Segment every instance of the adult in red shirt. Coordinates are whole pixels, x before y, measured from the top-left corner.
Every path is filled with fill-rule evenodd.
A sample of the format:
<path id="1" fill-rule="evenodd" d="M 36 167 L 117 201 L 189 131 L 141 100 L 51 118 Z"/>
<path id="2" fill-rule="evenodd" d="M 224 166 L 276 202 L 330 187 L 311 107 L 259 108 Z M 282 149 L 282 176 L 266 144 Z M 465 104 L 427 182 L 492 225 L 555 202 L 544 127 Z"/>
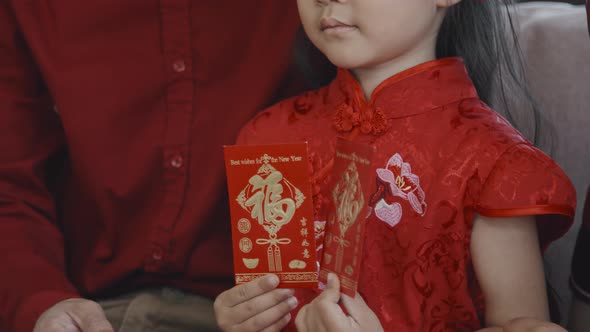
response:
<path id="1" fill-rule="evenodd" d="M 259 109 L 268 105 L 286 80 L 293 38 L 298 25 L 294 1 L 261 0 L 255 6 L 248 2 L 224 0 L 210 1 L 169 0 L 139 1 L 102 0 L 98 1 L 1 1 L 0 5 L 0 248 L 0 331 L 32 331 L 37 322 L 38 331 L 68 330 L 89 331 L 110 329 L 99 306 L 87 300 L 113 297 L 134 290 L 167 286 L 211 298 L 233 284 L 230 236 L 223 180 L 222 145 L 233 143 L 239 128 Z"/>

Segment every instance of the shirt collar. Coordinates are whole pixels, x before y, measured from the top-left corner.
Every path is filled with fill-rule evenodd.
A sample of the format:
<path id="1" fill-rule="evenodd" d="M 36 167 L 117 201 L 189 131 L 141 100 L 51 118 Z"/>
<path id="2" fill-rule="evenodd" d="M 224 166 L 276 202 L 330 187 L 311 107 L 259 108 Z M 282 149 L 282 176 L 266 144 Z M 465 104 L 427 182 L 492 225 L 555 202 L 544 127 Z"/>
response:
<path id="1" fill-rule="evenodd" d="M 336 78 L 328 87 L 328 104 L 334 113 L 334 124 L 337 130 L 346 132 L 358 127 L 362 133 L 378 135 L 383 134 L 388 128 L 391 119 L 405 117 L 440 108 L 446 105 L 468 98 L 477 98 L 477 92 L 466 70 L 463 60 L 459 58 L 445 58 L 427 62 L 401 72 L 382 82 L 373 92 L 368 103 L 365 97 L 364 93 L 359 83 L 348 70 L 339 69 Z"/>

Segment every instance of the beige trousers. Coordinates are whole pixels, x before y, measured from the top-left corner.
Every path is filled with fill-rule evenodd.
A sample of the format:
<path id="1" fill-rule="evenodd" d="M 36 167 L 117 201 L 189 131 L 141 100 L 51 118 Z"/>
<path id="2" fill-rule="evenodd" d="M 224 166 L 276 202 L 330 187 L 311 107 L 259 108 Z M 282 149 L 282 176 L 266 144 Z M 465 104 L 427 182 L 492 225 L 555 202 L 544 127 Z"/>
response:
<path id="1" fill-rule="evenodd" d="M 212 300 L 186 293 L 170 288 L 162 288 L 131 293 L 117 298 L 98 301 L 115 330 L 119 332 L 174 332 L 219 331 L 215 320 Z"/>

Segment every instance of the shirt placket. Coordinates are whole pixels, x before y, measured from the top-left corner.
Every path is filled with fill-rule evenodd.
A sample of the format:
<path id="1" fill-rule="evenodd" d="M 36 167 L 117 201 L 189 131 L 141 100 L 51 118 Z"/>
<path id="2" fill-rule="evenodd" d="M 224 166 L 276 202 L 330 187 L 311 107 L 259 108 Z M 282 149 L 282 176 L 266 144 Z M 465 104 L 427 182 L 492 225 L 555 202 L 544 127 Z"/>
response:
<path id="1" fill-rule="evenodd" d="M 161 43 L 166 80 L 165 97 L 166 101 L 163 152 L 163 194 L 160 215 L 153 227 L 145 260 L 145 270 L 151 272 L 169 272 L 173 265 L 172 231 L 181 214 L 188 178 L 190 127 L 193 109 L 193 98 L 194 84 L 191 76 L 193 64 L 191 46 L 190 0 L 160 0 L 161 29 Z"/>

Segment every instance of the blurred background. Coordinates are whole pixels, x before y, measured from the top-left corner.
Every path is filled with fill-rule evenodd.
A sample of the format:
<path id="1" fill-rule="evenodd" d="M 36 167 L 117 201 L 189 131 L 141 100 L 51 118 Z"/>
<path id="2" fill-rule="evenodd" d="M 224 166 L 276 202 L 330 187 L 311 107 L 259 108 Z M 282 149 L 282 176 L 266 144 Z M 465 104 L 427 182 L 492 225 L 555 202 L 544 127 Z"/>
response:
<path id="1" fill-rule="evenodd" d="M 571 262 L 575 244 L 581 224 L 583 208 L 587 191 L 590 186 L 590 106 L 590 87 L 587 83 L 590 78 L 590 41 L 585 6 L 585 0 L 568 0 L 536 1 L 518 1 L 516 18 L 519 31 L 519 39 L 526 64 L 526 73 L 531 89 L 532 96 L 538 104 L 542 119 L 550 130 L 541 130 L 541 135 L 551 136 L 552 147 L 543 150 L 551 155 L 570 177 L 576 189 L 578 206 L 574 226 L 565 236 L 551 246 L 545 255 L 548 278 L 557 295 L 561 311 L 561 324 L 566 325 L 573 296 L 568 283 L 571 270 Z M 586 257 L 589 265 L 590 257 Z M 590 331 L 589 327 L 582 331 Z"/>

